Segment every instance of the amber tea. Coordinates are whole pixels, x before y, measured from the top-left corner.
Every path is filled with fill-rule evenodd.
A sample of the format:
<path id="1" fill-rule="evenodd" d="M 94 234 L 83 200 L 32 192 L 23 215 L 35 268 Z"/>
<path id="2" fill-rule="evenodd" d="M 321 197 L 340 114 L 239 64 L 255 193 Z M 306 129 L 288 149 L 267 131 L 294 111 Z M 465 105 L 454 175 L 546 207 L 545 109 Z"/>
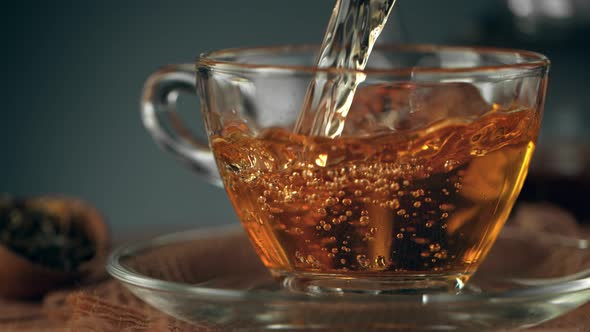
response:
<path id="1" fill-rule="evenodd" d="M 466 84 L 444 84 L 429 86 L 405 84 L 366 86 L 358 90 L 341 137 L 332 139 L 314 136 L 301 136 L 283 128 L 269 128 L 255 135 L 243 124 L 226 124 L 221 134 L 212 137 L 212 147 L 228 194 L 259 255 L 272 272 L 283 277 L 295 272 L 318 276 L 325 275 L 398 282 L 402 280 L 435 280 L 449 287 L 461 287 L 470 277 L 497 237 L 521 189 L 535 145 L 540 119 L 536 110 L 515 105 L 508 108 L 486 104 L 473 86 Z M 404 114 L 410 104 L 415 108 L 420 101 L 420 112 Z"/>

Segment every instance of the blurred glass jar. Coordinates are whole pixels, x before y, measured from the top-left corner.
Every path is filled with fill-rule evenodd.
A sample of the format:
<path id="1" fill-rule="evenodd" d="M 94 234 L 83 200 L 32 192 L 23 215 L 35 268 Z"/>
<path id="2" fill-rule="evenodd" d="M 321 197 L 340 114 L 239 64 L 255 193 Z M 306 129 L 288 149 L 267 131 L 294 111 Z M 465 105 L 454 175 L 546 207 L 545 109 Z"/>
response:
<path id="1" fill-rule="evenodd" d="M 587 25 L 590 20 L 590 3 L 586 0 L 506 0 L 505 4 L 520 32 L 536 39 L 545 40 L 549 38 L 562 38 L 564 33 L 568 34 L 570 30 L 577 27 Z"/>

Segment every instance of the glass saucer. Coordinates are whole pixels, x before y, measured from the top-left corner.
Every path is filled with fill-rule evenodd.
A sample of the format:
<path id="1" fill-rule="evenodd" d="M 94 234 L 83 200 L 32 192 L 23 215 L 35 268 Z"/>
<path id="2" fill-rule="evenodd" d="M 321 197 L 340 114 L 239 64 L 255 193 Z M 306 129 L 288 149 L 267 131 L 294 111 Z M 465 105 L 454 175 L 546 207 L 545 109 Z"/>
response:
<path id="1" fill-rule="evenodd" d="M 465 331 L 527 328 L 555 318 L 590 301 L 590 240 L 525 230 L 507 225 L 486 261 L 466 288 L 458 294 L 441 293 L 437 294 L 378 295 L 356 294 L 337 295 L 333 294 L 311 295 L 289 292 L 271 278 L 254 253 L 244 232 L 238 227 L 208 230 L 199 230 L 170 235 L 120 248 L 112 254 L 107 268 L 110 274 L 125 284 L 130 291 L 154 307 L 174 317 L 203 327 L 258 331 L 262 330 L 301 331 L 305 330 L 340 331 L 438 331 L 442 330 Z"/>

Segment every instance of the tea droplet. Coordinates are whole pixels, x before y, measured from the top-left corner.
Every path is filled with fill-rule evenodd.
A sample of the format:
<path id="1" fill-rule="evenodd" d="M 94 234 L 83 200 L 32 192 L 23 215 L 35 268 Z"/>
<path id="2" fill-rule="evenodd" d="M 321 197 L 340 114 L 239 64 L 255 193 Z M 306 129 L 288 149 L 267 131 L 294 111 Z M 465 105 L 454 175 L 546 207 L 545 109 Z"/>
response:
<path id="1" fill-rule="evenodd" d="M 300 261 L 301 263 L 305 263 L 305 259 L 303 255 L 298 251 L 295 251 L 295 255 L 296 259 Z"/>
<path id="2" fill-rule="evenodd" d="M 329 197 L 327 200 L 326 198 L 325 205 L 329 207 L 334 205 L 338 203 L 338 199 L 334 197 Z"/>
<path id="3" fill-rule="evenodd" d="M 364 269 L 368 268 L 370 265 L 370 260 L 364 255 L 357 255 L 356 259 L 360 267 Z"/>
<path id="4" fill-rule="evenodd" d="M 367 225 L 370 221 L 370 217 L 366 216 L 362 216 L 359 221 L 360 221 L 361 225 Z"/>
<path id="5" fill-rule="evenodd" d="M 308 255 L 306 258 L 307 263 L 313 266 L 315 266 L 319 265 L 319 261 L 313 256 L 312 255 Z"/>
<path id="6" fill-rule="evenodd" d="M 327 162 L 328 158 L 328 155 L 325 153 L 319 154 L 315 161 L 316 165 L 320 167 L 326 167 Z"/>
<path id="7" fill-rule="evenodd" d="M 386 258 L 383 256 L 379 256 L 375 259 L 375 263 L 378 267 L 382 268 L 386 267 L 388 265 L 387 262 Z"/>
<path id="8" fill-rule="evenodd" d="M 445 250 L 441 250 L 443 251 L 437 252 L 434 256 L 436 257 L 434 258 L 441 259 L 446 259 L 447 257 L 447 251 Z"/>
<path id="9" fill-rule="evenodd" d="M 413 190 L 412 195 L 415 199 L 416 198 L 420 197 L 424 195 L 424 191 L 423 189 L 419 189 L 414 191 Z"/>
<path id="10" fill-rule="evenodd" d="M 479 156 L 481 157 L 486 155 L 487 153 L 487 151 L 483 149 L 474 149 L 469 153 L 473 156 Z"/>
<path id="11" fill-rule="evenodd" d="M 389 208 L 394 210 L 399 208 L 400 206 L 399 200 L 395 199 L 394 200 L 388 201 L 387 204 Z"/>
<path id="12" fill-rule="evenodd" d="M 460 164 L 458 161 L 454 160 L 447 160 L 444 165 L 445 170 L 448 172 L 449 172 L 453 170 Z"/>

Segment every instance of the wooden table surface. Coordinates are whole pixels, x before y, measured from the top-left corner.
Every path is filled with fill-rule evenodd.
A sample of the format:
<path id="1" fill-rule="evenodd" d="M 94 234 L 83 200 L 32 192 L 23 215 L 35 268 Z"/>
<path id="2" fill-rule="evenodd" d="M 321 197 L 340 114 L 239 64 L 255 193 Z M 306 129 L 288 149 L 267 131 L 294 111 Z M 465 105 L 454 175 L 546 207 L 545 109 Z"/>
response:
<path id="1" fill-rule="evenodd" d="M 60 316 L 60 306 L 63 303 L 52 303 L 52 310 L 47 311 L 47 300 L 45 300 L 45 307 L 42 301 L 18 301 L 3 299 L 0 298 L 0 332 L 30 332 L 34 331 L 53 332 L 57 332 L 74 331 L 67 327 L 67 316 Z M 531 331 L 540 332 L 552 331 L 559 332 L 590 332 L 590 303 L 564 316 L 529 330 Z M 124 242 L 138 240 L 152 237 L 163 233 L 165 229 L 172 230 L 186 229 L 188 227 L 169 227 L 146 229 L 142 230 L 141 233 L 135 232 L 122 234 L 118 234 L 119 239 L 123 238 L 128 239 Z M 87 331 L 103 331 L 100 329 L 90 329 Z M 148 330 L 152 332 L 160 332 L 160 330 Z M 145 331 L 143 330 L 125 330 L 128 331 Z M 209 331 L 207 330 L 196 330 L 199 331 Z"/>

